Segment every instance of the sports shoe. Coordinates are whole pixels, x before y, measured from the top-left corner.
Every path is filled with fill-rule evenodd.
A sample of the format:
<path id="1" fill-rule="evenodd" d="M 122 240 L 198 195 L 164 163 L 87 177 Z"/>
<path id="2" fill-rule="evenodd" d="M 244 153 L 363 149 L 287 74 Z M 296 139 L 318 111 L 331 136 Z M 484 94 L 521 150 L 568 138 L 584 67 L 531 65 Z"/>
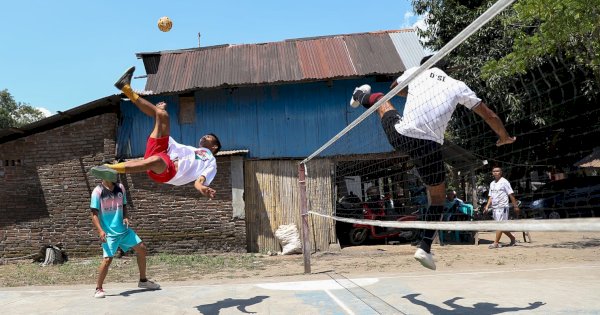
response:
<path id="1" fill-rule="evenodd" d="M 490 249 L 497 249 L 502 247 L 502 245 L 493 243 L 494 244 L 491 244 L 487 247 Z"/>
<path id="2" fill-rule="evenodd" d="M 118 172 L 110 168 L 105 165 L 100 165 L 102 166 L 96 166 L 91 168 L 90 173 L 95 177 L 100 179 L 107 180 L 113 182 L 117 182 Z"/>
<path id="3" fill-rule="evenodd" d="M 160 289 L 160 285 L 152 281 L 148 280 L 145 282 L 138 281 L 138 287 L 147 289 L 154 290 Z"/>
<path id="4" fill-rule="evenodd" d="M 516 246 L 516 238 L 512 239 L 509 244 L 509 245 L 506 246 Z"/>
<path id="5" fill-rule="evenodd" d="M 414 258 L 421 263 L 421 265 L 432 270 L 436 270 L 436 266 L 434 261 L 433 259 L 433 255 L 430 253 L 425 252 L 422 248 L 418 248 L 414 255 Z"/>
<path id="6" fill-rule="evenodd" d="M 105 298 L 105 292 L 104 290 L 100 288 L 101 289 L 96 289 L 95 291 L 94 298 Z"/>
<path id="7" fill-rule="evenodd" d="M 117 89 L 122 90 L 122 88 L 126 85 L 130 85 L 133 74 L 135 70 L 135 66 L 133 66 L 126 70 L 126 72 L 118 79 L 114 85 Z"/>
<path id="8" fill-rule="evenodd" d="M 352 96 L 350 100 L 350 106 L 354 108 L 356 108 L 361 105 L 360 98 L 362 95 L 371 93 L 371 89 L 370 85 L 366 84 L 356 88 L 355 89 Z M 358 92 L 363 92 L 361 93 L 356 93 Z"/>

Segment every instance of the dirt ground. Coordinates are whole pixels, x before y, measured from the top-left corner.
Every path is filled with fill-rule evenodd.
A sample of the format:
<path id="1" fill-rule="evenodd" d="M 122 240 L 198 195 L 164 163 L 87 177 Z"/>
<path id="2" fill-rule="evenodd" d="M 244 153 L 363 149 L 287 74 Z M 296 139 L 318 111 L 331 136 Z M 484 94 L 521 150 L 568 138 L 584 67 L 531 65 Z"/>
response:
<path id="1" fill-rule="evenodd" d="M 552 232 L 530 232 L 532 242 L 524 242 L 521 233 L 515 233 L 518 241 L 516 246 L 497 249 L 487 249 L 495 235 L 492 231 L 480 234 L 480 245 L 450 244 L 442 246 L 435 243 L 432 247 L 437 266 L 437 272 L 454 272 L 516 268 L 538 268 L 557 267 L 578 264 L 598 264 L 600 260 L 600 233 Z M 221 254 L 186 256 L 168 255 L 167 257 L 151 256 L 148 262 L 148 274 L 154 281 L 181 281 L 194 280 L 209 284 L 244 280 L 267 279 L 273 277 L 299 276 L 304 274 L 303 255 L 273 256 L 258 254 Z M 333 245 L 330 251 L 311 254 L 311 273 L 334 272 L 345 276 L 384 273 L 430 272 L 413 259 L 413 255 L 416 248 L 407 243 L 395 245 L 379 245 L 357 246 L 340 248 Z M 0 286 L 56 285 L 61 284 L 93 284 L 96 279 L 99 257 L 91 259 L 72 259 L 65 265 L 42 267 L 30 262 L 13 263 L 0 266 Z M 126 257 L 114 260 L 106 282 L 130 282 L 135 280 L 138 272 L 135 257 Z M 508 244 L 508 237 L 503 235 L 501 242 Z"/>
<path id="2" fill-rule="evenodd" d="M 480 233 L 480 245 L 449 244 L 442 246 L 435 243 L 432 247 L 438 271 L 448 271 L 489 270 L 496 266 L 520 268 L 526 268 L 552 266 L 559 266 L 576 263 L 581 264 L 589 263 L 594 264 L 600 262 L 600 233 L 548 232 L 530 233 L 532 242 L 524 242 L 522 233 L 513 233 L 517 238 L 518 242 L 516 246 L 497 249 L 488 249 L 496 234 L 492 232 Z M 334 271 L 340 274 L 362 274 L 386 272 L 396 272 L 400 273 L 426 270 L 412 257 L 416 248 L 407 243 L 398 245 L 376 245 L 345 247 L 338 251 L 333 250 L 329 252 L 316 253 L 311 256 L 311 273 Z M 278 256 L 265 258 L 273 268 L 267 268 L 261 272 L 261 276 L 277 276 L 303 273 L 302 257 L 295 256 Z M 503 235 L 500 243 L 508 244 L 509 240 L 507 236 Z"/>

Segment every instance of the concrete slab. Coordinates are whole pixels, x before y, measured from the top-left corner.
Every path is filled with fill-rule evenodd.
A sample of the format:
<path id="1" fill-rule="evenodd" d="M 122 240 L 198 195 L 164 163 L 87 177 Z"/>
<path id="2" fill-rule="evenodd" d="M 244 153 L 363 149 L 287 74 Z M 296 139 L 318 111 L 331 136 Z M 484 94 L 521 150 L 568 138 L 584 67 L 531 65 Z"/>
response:
<path id="1" fill-rule="evenodd" d="M 289 278 L 254 280 L 229 280 L 222 284 L 207 284 L 200 282 L 179 282 L 161 283 L 163 290 L 147 291 L 136 288 L 134 283 L 106 284 L 107 297 L 103 299 L 93 299 L 93 289 L 88 286 L 20 287 L 0 289 L 0 308 L 2 314 L 216 314 L 287 314 L 291 315 L 310 314 L 479 314 L 600 314 L 600 265 L 569 265 L 560 267 L 546 268 L 480 270 L 471 272 L 423 272 L 407 274 L 397 274 L 393 273 L 345 276 L 333 272 Z"/>

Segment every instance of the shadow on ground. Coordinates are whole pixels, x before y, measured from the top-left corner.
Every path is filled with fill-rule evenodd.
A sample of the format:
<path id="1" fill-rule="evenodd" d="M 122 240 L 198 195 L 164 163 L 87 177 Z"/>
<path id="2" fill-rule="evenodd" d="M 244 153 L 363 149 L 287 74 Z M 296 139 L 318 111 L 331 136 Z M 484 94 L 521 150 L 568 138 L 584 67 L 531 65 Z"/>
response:
<path id="1" fill-rule="evenodd" d="M 257 296 L 252 298 L 246 299 L 237 299 L 227 298 L 223 300 L 210 304 L 206 304 L 197 306 L 196 308 L 201 314 L 206 315 L 216 315 L 220 314 L 220 310 L 232 307 L 236 307 L 240 312 L 248 314 L 253 314 L 256 312 L 250 312 L 246 310 L 246 307 L 262 302 L 265 299 L 270 297 L 268 296 Z"/>
<path id="2" fill-rule="evenodd" d="M 501 307 L 497 304 L 493 303 L 482 302 L 476 303 L 471 306 L 464 306 L 455 303 L 463 297 L 456 297 L 443 302 L 443 303 L 451 309 L 443 308 L 415 298 L 421 294 L 411 294 L 403 297 L 412 303 L 424 307 L 432 314 L 443 315 L 450 314 L 483 315 L 490 315 L 508 312 L 515 312 L 527 310 L 532 310 L 547 304 L 542 302 L 537 302 L 529 303 L 529 306 L 523 307 Z"/>
<path id="3" fill-rule="evenodd" d="M 126 297 L 130 296 L 134 294 L 147 292 L 158 291 L 162 289 L 153 290 L 147 289 L 134 289 L 136 290 L 131 290 L 122 292 L 119 294 L 118 295 Z M 112 294 L 114 295 L 106 295 L 109 296 L 117 296 L 117 294 Z"/>
<path id="4" fill-rule="evenodd" d="M 558 248 L 579 249 L 596 247 L 600 247 L 600 239 L 584 239 L 580 241 L 572 241 L 560 243 L 552 244 L 548 244 L 537 246 L 535 247 L 543 247 Z"/>

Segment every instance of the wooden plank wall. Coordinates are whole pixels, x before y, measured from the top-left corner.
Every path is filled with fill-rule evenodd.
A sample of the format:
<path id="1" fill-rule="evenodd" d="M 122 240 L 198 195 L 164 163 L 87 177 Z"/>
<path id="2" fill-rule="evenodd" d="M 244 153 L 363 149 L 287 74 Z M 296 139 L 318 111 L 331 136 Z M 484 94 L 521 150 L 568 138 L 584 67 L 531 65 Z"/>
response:
<path id="1" fill-rule="evenodd" d="M 247 240 L 247 248 L 249 252 L 281 251 L 281 247 L 275 237 L 275 232 L 280 225 L 294 223 L 301 233 L 301 222 L 298 177 L 298 160 L 247 160 L 244 167 Z M 311 164 L 308 172 L 307 193 L 309 197 L 309 210 L 313 206 L 318 206 L 321 212 L 332 213 L 333 204 L 332 197 L 332 173 L 333 163 L 325 159 Z M 309 220 L 312 250 L 327 250 L 330 243 L 335 241 L 334 223 L 328 220 L 311 216 Z"/>
<path id="2" fill-rule="evenodd" d="M 335 164 L 330 159 L 316 159 L 308 162 L 307 167 L 307 188 L 308 210 L 328 215 L 333 215 L 333 209 L 335 204 L 334 193 Z M 311 243 L 313 251 L 325 251 L 329 249 L 329 245 L 333 243 L 337 243 L 337 238 L 335 234 L 335 221 L 327 218 L 313 215 L 309 215 L 309 226 L 311 235 Z"/>

